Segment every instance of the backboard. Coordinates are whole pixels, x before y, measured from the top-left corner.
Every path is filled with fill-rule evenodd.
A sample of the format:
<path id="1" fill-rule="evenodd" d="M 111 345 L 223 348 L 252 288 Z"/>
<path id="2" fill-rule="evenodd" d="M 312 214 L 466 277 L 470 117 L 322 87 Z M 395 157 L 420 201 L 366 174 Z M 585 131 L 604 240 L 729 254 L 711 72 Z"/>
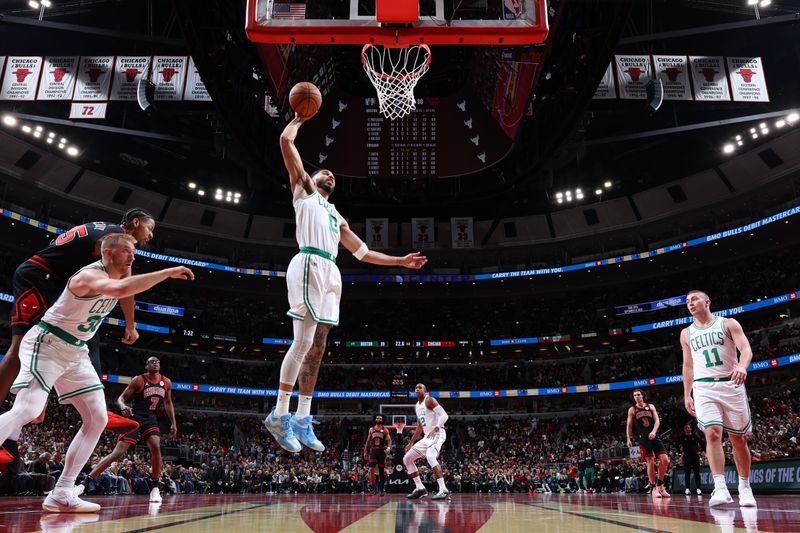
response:
<path id="1" fill-rule="evenodd" d="M 380 23 L 375 0 L 331 0 L 327 1 L 273 0 L 248 0 L 246 29 L 249 39 L 254 42 L 280 44 L 318 44 L 349 45 L 380 44 L 386 46 L 406 46 L 414 44 L 487 45 L 523 45 L 543 43 L 547 36 L 548 24 L 545 0 L 411 0 L 419 6 L 416 20 L 400 25 L 396 20 L 382 16 L 382 20 L 392 22 Z M 393 7 L 408 0 L 385 0 Z"/>

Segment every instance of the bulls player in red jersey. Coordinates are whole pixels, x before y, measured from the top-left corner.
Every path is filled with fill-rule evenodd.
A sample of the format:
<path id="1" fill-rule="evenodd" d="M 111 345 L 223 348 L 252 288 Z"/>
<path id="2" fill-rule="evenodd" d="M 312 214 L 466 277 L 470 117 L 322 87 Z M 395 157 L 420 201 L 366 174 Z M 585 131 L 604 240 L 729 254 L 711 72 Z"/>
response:
<path id="1" fill-rule="evenodd" d="M 162 460 L 160 450 L 160 429 L 156 412 L 163 408 L 170 421 L 169 437 L 175 437 L 177 429 L 171 395 L 171 382 L 167 377 L 160 374 L 160 360 L 153 356 L 146 361 L 146 373 L 134 377 L 117 400 L 118 407 L 127 416 L 133 416 L 139 427 L 128 433 L 119 436 L 115 449 L 100 461 L 83 482 L 84 489 L 93 480 L 98 478 L 111 464 L 123 458 L 131 446 L 135 446 L 140 441 L 146 442 L 151 458 L 151 472 L 152 486 L 149 502 L 162 502 L 158 484 L 161 474 Z M 133 396 L 133 409 L 126 404 Z"/>
<path id="2" fill-rule="evenodd" d="M 670 463 L 670 459 L 662 442 L 656 437 L 660 424 L 660 419 L 654 405 L 645 402 L 643 390 L 637 389 L 632 392 L 633 405 L 629 408 L 627 422 L 627 445 L 630 449 L 633 445 L 633 435 L 636 435 L 641 455 L 646 460 L 649 482 L 652 487 L 652 496 L 658 498 L 670 496 L 664 485 L 664 477 Z M 656 480 L 654 460 L 657 455 L 659 460 L 658 479 Z"/>
<path id="3" fill-rule="evenodd" d="M 364 448 L 364 459 L 367 460 L 370 466 L 370 477 L 376 494 L 385 495 L 385 468 L 386 456 L 391 448 L 391 438 L 389 430 L 383 424 L 383 419 L 382 415 L 377 415 L 375 419 L 375 425 L 370 428 Z"/>
<path id="4" fill-rule="evenodd" d="M 46 247 L 19 265 L 13 274 L 12 283 L 15 301 L 11 314 L 12 339 L 8 350 L 0 364 L 0 403 L 6 398 L 13 380 L 20 371 L 19 350 L 21 341 L 26 332 L 37 324 L 64 289 L 70 276 L 89 263 L 99 258 L 101 241 L 109 234 L 124 233 L 132 235 L 140 248 L 152 239 L 155 226 L 154 218 L 145 209 L 135 208 L 125 213 L 119 224 L 107 222 L 92 222 L 74 227 L 58 236 Z M 134 313 L 134 296 L 119 300 L 119 304 L 124 316 L 126 325 L 122 340 L 126 344 L 132 344 L 140 337 L 135 328 Z M 100 374 L 99 339 L 96 335 L 88 344 L 90 360 Z M 127 421 L 109 412 L 109 430 L 131 425 Z M 16 450 L 15 442 L 6 442 L 5 450 Z M 0 449 L 0 463 L 10 458 Z M 16 441 L 18 436 L 12 435 L 8 441 Z"/>

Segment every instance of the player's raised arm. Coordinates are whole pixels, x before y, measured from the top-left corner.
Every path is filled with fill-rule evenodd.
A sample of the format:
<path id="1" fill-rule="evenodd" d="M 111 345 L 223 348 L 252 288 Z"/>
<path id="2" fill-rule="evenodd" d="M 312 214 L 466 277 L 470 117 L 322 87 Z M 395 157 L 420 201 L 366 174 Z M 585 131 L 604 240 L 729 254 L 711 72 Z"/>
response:
<path id="1" fill-rule="evenodd" d="M 694 379 L 693 374 L 693 361 L 690 348 L 688 342 L 688 328 L 681 330 L 680 339 L 683 360 L 682 373 L 684 392 L 684 397 L 685 407 L 688 413 L 692 416 L 696 416 L 694 405 L 694 401 L 692 397 L 692 391 Z"/>
<path id="2" fill-rule="evenodd" d="M 434 412 L 437 416 L 437 424 L 433 430 L 431 434 L 434 434 L 444 427 L 445 424 L 449 417 L 443 407 L 431 396 L 426 397 L 426 407 Z"/>
<path id="3" fill-rule="evenodd" d="M 753 356 L 752 349 L 740 323 L 736 319 L 725 319 L 724 326 L 729 332 L 734 343 L 740 354 L 739 361 L 731 375 L 731 379 L 735 384 L 740 385 L 744 383 L 747 377 L 747 369 L 752 360 Z"/>
<path id="4" fill-rule="evenodd" d="M 366 244 L 350 229 L 348 224 L 343 218 L 340 227 L 340 240 L 343 246 L 355 256 L 359 261 L 382 266 L 401 266 L 413 269 L 419 269 L 427 263 L 427 258 L 418 252 L 414 252 L 401 257 L 399 256 L 392 256 L 368 249 Z"/>
<path id="5" fill-rule="evenodd" d="M 96 269 L 86 269 L 73 276 L 68 285 L 69 290 L 78 297 L 100 294 L 114 298 L 125 298 L 145 291 L 169 278 L 189 280 L 195 279 L 192 271 L 185 267 L 180 266 L 161 270 L 155 272 L 137 275 L 121 279 L 112 279 L 103 271 Z"/>
<path id="6" fill-rule="evenodd" d="M 303 196 L 314 192 L 314 185 L 309 175 L 305 170 L 299 152 L 294 143 L 300 127 L 309 117 L 305 117 L 295 114 L 295 118 L 288 123 L 280 137 L 280 146 L 285 166 L 289 174 L 291 191 L 292 190 L 293 197 Z"/>

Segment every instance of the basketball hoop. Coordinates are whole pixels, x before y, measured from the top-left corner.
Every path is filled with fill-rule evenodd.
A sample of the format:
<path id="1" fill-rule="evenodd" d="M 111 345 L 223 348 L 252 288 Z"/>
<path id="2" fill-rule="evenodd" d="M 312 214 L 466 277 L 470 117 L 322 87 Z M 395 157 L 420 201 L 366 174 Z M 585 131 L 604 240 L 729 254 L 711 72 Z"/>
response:
<path id="1" fill-rule="evenodd" d="M 403 421 L 395 421 L 394 424 L 396 431 L 396 435 L 401 435 L 405 426 L 405 422 Z"/>
<path id="2" fill-rule="evenodd" d="M 402 48 L 386 47 L 378 45 L 366 44 L 362 50 L 362 64 L 364 69 L 378 93 L 379 109 L 384 116 L 391 120 L 404 117 L 416 108 L 416 100 L 414 96 L 414 89 L 417 83 L 430 67 L 432 55 L 429 47 L 424 44 L 417 44 Z"/>

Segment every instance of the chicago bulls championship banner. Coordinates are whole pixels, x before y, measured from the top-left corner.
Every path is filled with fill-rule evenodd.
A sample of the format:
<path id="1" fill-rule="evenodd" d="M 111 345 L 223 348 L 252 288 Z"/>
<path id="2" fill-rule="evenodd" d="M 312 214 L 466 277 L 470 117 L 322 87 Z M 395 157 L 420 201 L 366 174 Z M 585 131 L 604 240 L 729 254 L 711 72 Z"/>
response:
<path id="1" fill-rule="evenodd" d="M 0 99 L 7 100 L 35 100 L 37 86 L 42 63 L 42 57 L 8 57 L 5 73 L 0 91 Z"/>
<path id="2" fill-rule="evenodd" d="M 201 78 L 198 70 L 192 57 L 189 57 L 189 65 L 187 73 L 187 79 L 183 97 L 184 100 L 189 101 L 211 101 L 211 98 Z"/>
<path id="3" fill-rule="evenodd" d="M 620 99 L 646 99 L 646 86 L 648 82 L 652 80 L 652 74 L 651 59 L 649 55 L 615 55 L 615 58 Z"/>
<path id="4" fill-rule="evenodd" d="M 366 218 L 365 237 L 365 241 L 370 249 L 375 249 L 384 250 L 389 248 L 388 239 L 388 227 L 389 225 L 388 218 Z"/>
<path id="5" fill-rule="evenodd" d="M 453 248 L 458 249 L 474 248 L 473 217 L 453 217 L 451 220 L 451 239 Z"/>
<path id="6" fill-rule="evenodd" d="M 82 56 L 80 62 L 78 72 L 77 83 L 73 99 L 77 101 L 98 101 L 107 100 L 109 91 L 114 60 L 114 56 Z"/>
<path id="7" fill-rule="evenodd" d="M 426 217 L 424 218 L 412 218 L 411 228 L 412 234 L 412 247 L 416 249 L 426 249 L 433 248 L 435 243 L 435 225 L 433 217 Z"/>
<path id="8" fill-rule="evenodd" d="M 659 55 L 653 55 L 656 77 L 662 81 L 665 100 L 692 100 L 692 95 L 689 77 L 689 69 L 687 56 Z"/>
<path id="9" fill-rule="evenodd" d="M 691 68 L 692 79 L 694 87 L 694 98 L 698 101 L 730 101 L 730 95 L 723 57 L 719 56 L 690 56 L 689 60 Z"/>
<path id="10" fill-rule="evenodd" d="M 187 57 L 183 56 L 156 56 L 153 60 L 153 71 L 151 79 L 156 86 L 155 95 L 155 100 L 181 100 L 187 72 Z"/>
<path id="11" fill-rule="evenodd" d="M 37 100 L 68 100 L 72 99 L 76 81 L 78 56 L 71 56 L 59 57 L 49 56 L 44 58 L 43 71 L 37 95 Z"/>
<path id="12" fill-rule="evenodd" d="M 617 99 L 613 67 L 610 62 L 593 96 L 594 99 Z"/>
<path id="13" fill-rule="evenodd" d="M 770 102 L 761 57 L 728 57 L 727 61 L 729 76 L 733 98 L 734 101 L 753 102 Z"/>
<path id="14" fill-rule="evenodd" d="M 137 84 L 143 77 L 147 79 L 148 71 L 151 60 L 151 56 L 117 56 L 114 69 L 112 88 L 110 100 L 137 100 Z"/>

